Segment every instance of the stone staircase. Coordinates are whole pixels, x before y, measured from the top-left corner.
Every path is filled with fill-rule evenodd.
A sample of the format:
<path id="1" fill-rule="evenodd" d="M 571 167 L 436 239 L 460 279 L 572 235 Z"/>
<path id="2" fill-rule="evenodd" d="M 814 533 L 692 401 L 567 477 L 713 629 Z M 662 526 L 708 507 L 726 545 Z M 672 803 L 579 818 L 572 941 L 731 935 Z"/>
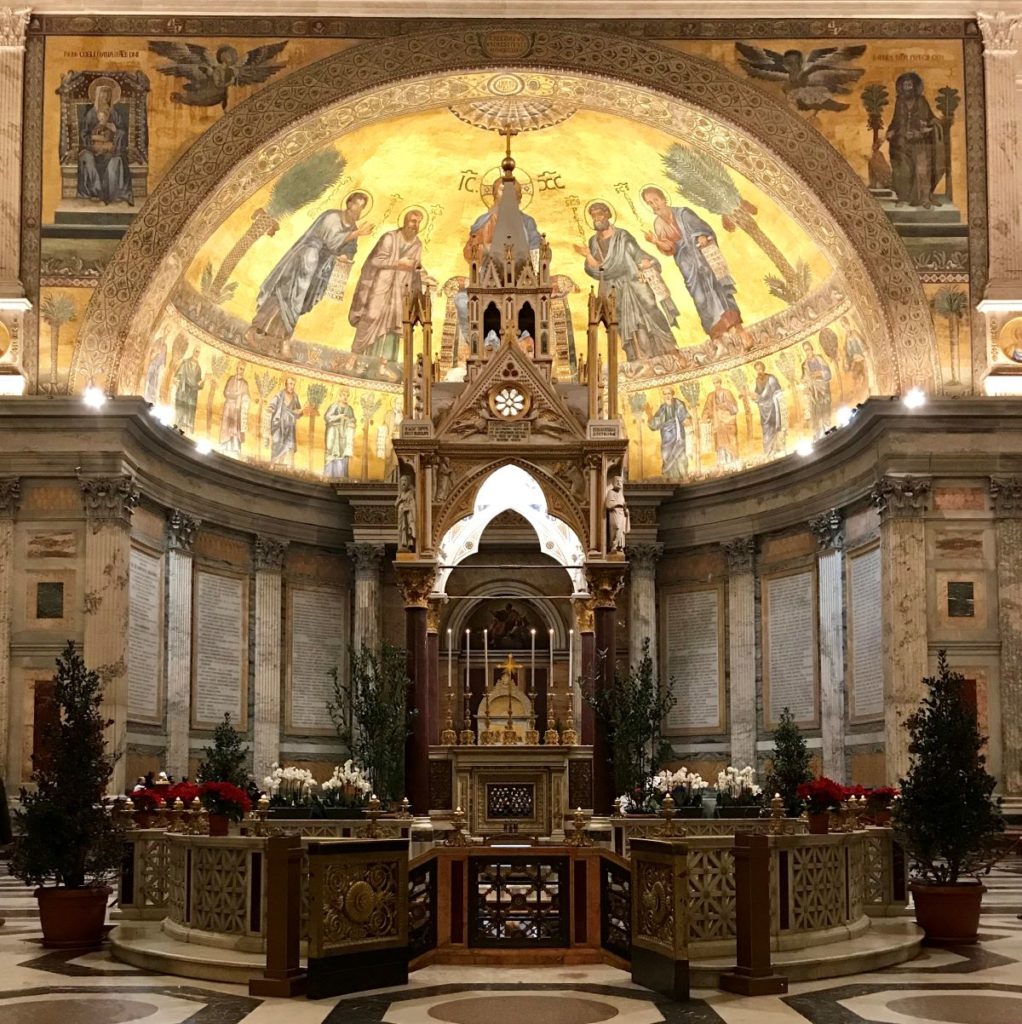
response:
<path id="1" fill-rule="evenodd" d="M 0 861 L 0 921 L 5 920 L 12 922 L 19 919 L 38 919 L 37 901 L 34 896 L 34 887 L 28 886 L 9 875 L 7 861 Z"/>

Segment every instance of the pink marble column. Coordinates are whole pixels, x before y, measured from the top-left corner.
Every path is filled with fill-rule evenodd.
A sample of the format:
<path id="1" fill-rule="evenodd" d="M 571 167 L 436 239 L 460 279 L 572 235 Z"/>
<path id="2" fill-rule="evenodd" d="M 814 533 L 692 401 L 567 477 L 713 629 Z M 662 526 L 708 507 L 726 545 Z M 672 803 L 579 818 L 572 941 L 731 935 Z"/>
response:
<path id="1" fill-rule="evenodd" d="M 923 680 L 929 671 L 927 624 L 925 526 L 925 514 L 929 507 L 931 485 L 928 479 L 886 476 L 872 489 L 871 500 L 881 516 L 880 534 L 882 575 L 885 742 L 887 782 L 894 784 L 906 773 L 909 763 L 909 737 L 904 721 L 917 709 L 925 691 Z"/>

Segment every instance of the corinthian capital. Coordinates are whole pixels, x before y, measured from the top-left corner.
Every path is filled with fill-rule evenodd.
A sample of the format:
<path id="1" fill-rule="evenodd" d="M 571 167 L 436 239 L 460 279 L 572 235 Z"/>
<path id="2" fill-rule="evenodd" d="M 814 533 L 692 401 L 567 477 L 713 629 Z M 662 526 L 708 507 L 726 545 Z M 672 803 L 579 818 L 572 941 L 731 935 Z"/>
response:
<path id="1" fill-rule="evenodd" d="M 351 542 L 346 545 L 346 551 L 354 564 L 357 577 L 378 579 L 382 560 L 385 550 L 384 545 L 380 544 Z"/>
<path id="2" fill-rule="evenodd" d="M 752 572 L 756 546 L 754 537 L 743 537 L 722 543 L 725 553 L 729 572 L 733 574 L 743 572 Z"/>
<path id="3" fill-rule="evenodd" d="M 1019 15 L 999 11 L 989 13 L 983 12 L 977 13 L 977 19 L 984 43 L 984 55 L 1014 55 L 1018 49 L 1016 40 L 1022 20 Z"/>
<path id="4" fill-rule="evenodd" d="M 199 520 L 179 510 L 173 510 L 167 518 L 169 543 L 171 549 L 186 553 L 190 552 L 200 523 Z"/>
<path id="5" fill-rule="evenodd" d="M 0 478 L 0 518 L 13 517 L 17 512 L 20 502 L 21 493 L 20 478 L 16 477 Z"/>
<path id="6" fill-rule="evenodd" d="M 654 543 L 643 543 L 629 544 L 625 552 L 628 563 L 633 573 L 638 572 L 655 572 L 656 563 L 663 553 L 664 547 L 662 543 L 656 542 Z"/>
<path id="7" fill-rule="evenodd" d="M 281 541 L 274 538 L 258 536 L 255 541 L 254 548 L 254 566 L 256 571 L 278 572 L 282 570 L 287 546 L 287 542 Z"/>
<path id="8" fill-rule="evenodd" d="M 885 476 L 880 479 L 874 487 L 870 495 L 872 503 L 883 519 L 894 516 L 918 516 L 927 510 L 931 488 L 931 480 L 923 478 Z"/>
<path id="9" fill-rule="evenodd" d="M 119 476 L 107 478 L 79 478 L 83 502 L 87 519 L 94 524 L 112 522 L 130 526 L 131 515 L 140 500 L 140 494 L 131 475 L 123 474 Z"/>
<path id="10" fill-rule="evenodd" d="M 991 478 L 989 485 L 989 491 L 993 510 L 996 515 L 1003 516 L 1017 516 L 1022 515 L 1022 481 L 1018 478 Z"/>
<path id="11" fill-rule="evenodd" d="M 27 8 L 0 7 L 0 49 L 24 49 L 26 32 L 31 10 Z"/>
<path id="12" fill-rule="evenodd" d="M 833 549 L 838 551 L 843 545 L 843 520 L 840 512 L 835 508 L 811 518 L 808 522 L 809 529 L 814 535 L 821 550 Z"/>

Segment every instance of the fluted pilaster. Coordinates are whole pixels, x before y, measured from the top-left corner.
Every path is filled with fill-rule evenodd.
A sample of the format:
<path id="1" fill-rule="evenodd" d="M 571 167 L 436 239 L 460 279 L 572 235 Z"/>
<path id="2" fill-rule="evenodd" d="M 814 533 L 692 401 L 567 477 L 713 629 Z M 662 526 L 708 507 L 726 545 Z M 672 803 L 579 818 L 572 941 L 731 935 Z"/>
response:
<path id="1" fill-rule="evenodd" d="M 9 778 L 7 761 L 9 745 L 10 701 L 10 660 L 11 596 L 13 565 L 13 546 L 14 520 L 20 499 L 20 482 L 18 478 L 0 478 L 0 771 Z"/>
<path id="2" fill-rule="evenodd" d="M 755 764 L 756 724 L 755 580 L 754 573 L 755 539 L 748 537 L 724 543 L 728 564 L 728 613 L 729 637 L 731 764 L 740 767 Z"/>
<path id="3" fill-rule="evenodd" d="M 363 646 L 375 651 L 380 645 L 380 577 L 382 560 L 385 550 L 384 545 L 367 543 L 352 543 L 347 545 L 347 551 L 354 564 L 354 607 L 352 641 L 356 648 Z"/>
<path id="4" fill-rule="evenodd" d="M 907 477 L 884 477 L 874 488 L 871 497 L 881 516 L 881 547 L 883 619 L 883 638 L 886 769 L 888 781 L 893 783 L 907 771 L 909 760 L 906 720 L 916 709 L 925 692 L 922 680 L 928 673 L 925 535 L 924 513 L 929 509 L 930 480 Z"/>
<path id="5" fill-rule="evenodd" d="M 663 551 L 663 544 L 657 543 L 630 545 L 626 552 L 629 568 L 629 662 L 637 662 L 641 654 L 644 640 L 649 639 L 655 678 L 658 660 L 656 607 L 656 564 Z"/>
<path id="6" fill-rule="evenodd" d="M 286 544 L 269 538 L 258 538 L 255 547 L 255 643 L 253 757 L 255 778 L 260 780 L 269 773 L 270 765 L 279 760 L 281 701 L 281 647 L 282 571 Z"/>
<path id="7" fill-rule="evenodd" d="M 189 738 L 191 718 L 192 604 L 193 563 L 192 546 L 199 521 L 175 509 L 168 518 L 168 540 L 167 567 L 168 583 L 167 690 L 167 770 L 177 778 L 189 774 Z"/>
<path id="8" fill-rule="evenodd" d="M 0 111 L 5 129 L 4 145 L 0 149 L 0 298 L 23 297 L 20 277 L 21 175 L 25 35 L 30 13 L 29 8 L 0 7 Z"/>

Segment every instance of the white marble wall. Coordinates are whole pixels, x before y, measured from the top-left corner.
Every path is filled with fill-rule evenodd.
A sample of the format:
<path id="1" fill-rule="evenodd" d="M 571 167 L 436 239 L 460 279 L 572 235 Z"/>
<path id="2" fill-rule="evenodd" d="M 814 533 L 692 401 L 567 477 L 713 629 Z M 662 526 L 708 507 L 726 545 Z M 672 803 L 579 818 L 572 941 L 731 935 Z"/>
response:
<path id="1" fill-rule="evenodd" d="M 728 654 L 730 689 L 729 711 L 731 742 L 730 762 L 736 766 L 755 765 L 757 724 L 756 691 L 755 584 L 754 572 L 755 538 L 741 538 L 724 544 L 728 562 L 728 617 L 729 637 Z"/>

